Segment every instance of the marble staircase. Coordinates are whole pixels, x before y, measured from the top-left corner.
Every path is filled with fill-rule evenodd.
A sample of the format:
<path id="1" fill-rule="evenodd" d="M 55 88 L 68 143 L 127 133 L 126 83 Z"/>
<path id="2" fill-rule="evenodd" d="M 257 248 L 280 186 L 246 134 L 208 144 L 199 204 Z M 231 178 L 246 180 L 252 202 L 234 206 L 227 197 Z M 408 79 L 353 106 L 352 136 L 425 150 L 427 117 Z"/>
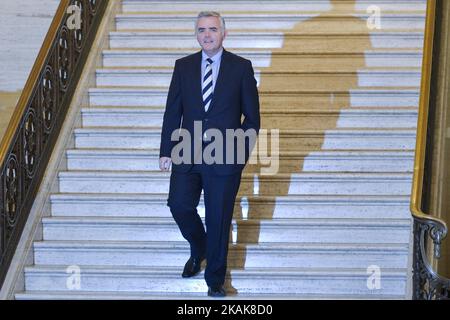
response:
<path id="1" fill-rule="evenodd" d="M 203 10 L 219 10 L 226 19 L 229 34 L 224 43 L 226 49 L 253 61 L 260 94 L 262 129 L 279 129 L 279 151 L 271 150 L 279 159 L 279 171 L 273 175 L 261 175 L 262 163 L 246 166 L 236 202 L 230 240 L 229 266 L 226 284 L 230 299 L 408 299 L 411 295 L 411 215 L 409 210 L 416 131 L 426 0 L 395 1 L 255 0 L 212 1 L 196 0 L 158 1 L 122 0 L 122 12 L 116 16 L 116 29 L 109 34 L 110 47 L 103 52 L 103 60 L 96 70 L 96 86 L 89 89 L 89 103 L 81 109 L 82 126 L 74 130 L 75 147 L 67 150 L 67 170 L 59 172 L 59 192 L 51 194 L 51 214 L 43 219 L 43 240 L 34 242 L 34 264 L 25 268 L 25 291 L 15 295 L 19 299 L 207 299 L 203 273 L 191 279 L 181 279 L 182 268 L 189 255 L 189 247 L 181 235 L 166 205 L 170 174 L 158 171 L 159 144 L 165 101 L 175 60 L 199 49 L 193 31 L 196 12 Z M 380 9 L 380 29 L 368 28 L 369 6 Z M 71 265 L 79 268 L 79 286 L 74 289 L 69 285 Z M 204 219 L 204 204 L 201 198 L 198 211 Z"/>

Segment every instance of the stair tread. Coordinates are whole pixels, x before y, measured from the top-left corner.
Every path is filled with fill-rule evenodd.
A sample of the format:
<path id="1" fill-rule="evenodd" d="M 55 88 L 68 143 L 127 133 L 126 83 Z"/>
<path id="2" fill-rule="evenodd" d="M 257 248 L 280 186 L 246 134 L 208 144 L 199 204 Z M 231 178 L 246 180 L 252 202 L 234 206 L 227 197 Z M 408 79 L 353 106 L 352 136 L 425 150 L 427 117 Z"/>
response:
<path id="1" fill-rule="evenodd" d="M 256 276 L 260 275 L 276 277 L 291 276 L 300 276 L 317 275 L 326 277 L 341 276 L 355 276 L 367 278 L 367 268 L 305 268 L 299 267 L 295 268 L 287 267 L 277 268 L 247 267 L 244 269 L 234 269 L 229 272 L 235 277 L 246 277 L 252 275 Z M 158 276 L 165 275 L 178 277 L 180 272 L 179 267 L 172 267 L 168 266 L 164 268 L 144 266 L 134 266 L 131 268 L 128 266 L 95 266 L 83 265 L 83 274 L 109 273 L 114 274 L 145 274 Z M 50 272 L 68 274 L 66 272 L 67 266 L 63 265 L 36 265 L 24 268 L 26 273 L 48 273 Z M 387 268 L 383 270 L 383 277 L 396 276 L 406 277 L 406 268 Z M 198 280 L 204 280 L 200 276 Z"/>
<path id="2" fill-rule="evenodd" d="M 270 200 L 283 201 L 287 202 L 292 201 L 304 200 L 311 201 L 317 201 L 321 202 L 326 201 L 334 202 L 339 201 L 346 203 L 350 200 L 354 201 L 371 202 L 381 202 L 392 201 L 396 202 L 400 201 L 409 203 L 410 197 L 407 195 L 401 196 L 403 195 L 378 196 L 374 195 L 359 195 L 355 194 L 349 195 L 327 195 L 313 194 L 311 195 L 283 195 L 274 197 L 270 196 L 259 195 L 256 197 L 250 197 L 252 202 L 259 201 L 263 202 L 264 201 Z M 74 198 L 95 199 L 101 198 L 114 200 L 133 199 L 133 200 L 140 199 L 162 199 L 166 202 L 168 194 L 166 193 L 154 193 L 150 194 L 146 193 L 145 194 L 135 193 L 131 194 L 127 193 L 53 193 L 51 196 L 52 199 Z"/>
<path id="3" fill-rule="evenodd" d="M 291 11 L 285 12 L 279 11 L 263 12 L 259 11 L 255 12 L 242 12 L 242 13 L 231 11 L 229 12 L 225 11 L 221 11 L 221 15 L 225 18 L 231 18 L 240 17 L 244 18 L 263 17 L 277 18 L 292 17 L 308 17 L 312 15 L 315 17 L 320 12 L 320 18 L 332 17 L 333 18 L 337 17 L 348 18 L 349 16 L 366 17 L 370 16 L 371 14 L 361 10 L 362 11 L 356 11 L 350 14 L 347 14 L 343 12 L 315 11 Z M 170 12 L 156 12 L 127 12 L 116 14 L 116 18 L 133 17 L 151 17 L 164 19 L 165 18 L 196 18 L 198 13 L 194 12 L 179 11 L 177 12 L 172 11 Z M 388 11 L 384 13 L 384 17 L 399 17 L 397 18 L 414 17 L 425 18 L 425 11 L 400 11 L 396 12 Z"/>
<path id="4" fill-rule="evenodd" d="M 178 299 L 182 300 L 191 299 L 200 300 L 198 299 L 212 300 L 218 298 L 212 298 L 207 296 L 206 292 L 185 292 L 181 293 L 161 292 L 128 292 L 84 291 L 80 292 L 56 291 L 34 291 L 28 290 L 24 292 L 20 292 L 15 294 L 16 299 L 42 299 L 46 300 L 53 299 L 65 299 L 72 300 L 76 299 L 87 300 L 87 299 L 102 300 L 113 299 L 111 300 L 142 299 L 157 300 Z M 404 296 L 394 295 L 380 295 L 376 294 L 362 295 L 358 294 L 352 295 L 337 295 L 301 294 L 288 294 L 284 293 L 279 295 L 271 294 L 233 293 L 229 292 L 225 298 L 221 298 L 221 300 L 251 299 L 270 300 L 289 300 L 308 299 L 341 300 L 356 299 L 366 300 L 371 299 L 377 300 L 380 299 L 404 299 Z"/>
<path id="5" fill-rule="evenodd" d="M 416 117 L 418 114 L 418 109 L 413 107 L 406 107 L 401 109 L 375 108 L 361 108 L 355 109 L 351 108 L 345 109 L 307 108 L 283 107 L 269 107 L 261 108 L 260 111 L 261 116 L 274 114 L 280 117 L 288 117 L 292 115 L 299 115 L 336 116 L 408 116 L 412 116 Z M 148 114 L 152 114 L 160 116 L 165 112 L 165 107 L 132 106 L 90 106 L 81 108 L 81 113 L 86 115 L 97 114 L 104 114 L 109 115 L 118 113 L 119 114 L 139 114 L 143 113 Z M 120 124 L 119 119 L 116 123 Z"/>
<path id="6" fill-rule="evenodd" d="M 320 30 L 314 31 L 300 31 L 289 28 L 227 28 L 228 32 L 229 30 L 228 36 L 240 36 L 244 34 L 252 34 L 258 36 L 271 36 L 271 35 L 287 37 L 299 37 L 306 36 L 310 37 L 319 36 L 342 36 L 357 37 L 362 36 L 366 37 L 376 35 L 380 35 L 384 36 L 389 35 L 407 35 L 411 37 L 416 36 L 423 37 L 423 28 L 412 27 L 410 28 L 384 28 L 381 30 L 375 29 L 371 30 L 367 29 L 367 31 L 355 24 L 357 26 L 357 30 L 350 30 L 342 32 L 325 30 L 325 31 Z M 154 35 L 162 34 L 165 35 L 179 35 L 181 36 L 188 35 L 192 36 L 192 29 L 178 28 L 164 29 L 142 28 L 121 28 L 110 32 L 110 35 L 116 36 L 123 33 L 136 34 L 146 33 Z"/>
<path id="7" fill-rule="evenodd" d="M 362 32 L 361 30 L 344 32 L 340 31 L 332 32 L 326 31 L 322 31 L 314 33 L 302 31 L 280 29 L 276 30 L 270 29 L 243 29 L 235 29 L 227 35 L 228 37 L 233 36 L 281 36 L 285 37 L 294 36 L 304 36 L 308 37 L 323 36 L 335 36 L 356 37 L 361 36 L 366 37 L 369 35 L 394 36 L 399 35 L 413 37 L 423 37 L 423 29 L 416 29 L 380 30 L 376 29 Z M 111 31 L 109 32 L 110 36 L 150 35 L 179 36 L 187 36 L 192 37 L 193 29 L 175 29 L 173 28 L 168 30 L 150 29 L 131 29 Z"/>
<path id="8" fill-rule="evenodd" d="M 294 10 L 278 10 L 262 9 L 254 12 L 248 11 L 240 11 L 238 7 L 233 7 L 237 9 L 227 9 L 221 10 L 221 15 L 256 14 L 275 15 L 304 14 L 342 15 L 360 14 L 362 15 L 367 14 L 367 10 L 360 9 L 352 6 L 352 10 L 349 12 L 341 10 L 330 11 L 326 10 Z M 158 10 L 152 11 L 143 10 L 133 11 L 128 9 L 118 14 L 144 14 L 155 15 L 159 14 L 164 15 L 191 15 L 196 17 L 199 11 L 185 9 L 185 10 L 157 11 Z M 425 15 L 426 11 L 418 9 L 407 9 L 394 8 L 384 10 L 383 13 L 390 14 L 416 14 Z M 298 1 L 289 0 L 287 1 L 281 1 L 281 4 L 288 2 L 289 3 L 304 3 L 304 0 Z M 423 0 L 412 1 L 414 0 L 408 0 L 409 4 L 422 4 Z M 277 1 L 267 1 L 258 1 L 259 4 L 270 3 L 277 3 Z M 141 1 L 133 4 L 136 5 L 149 4 L 145 1 Z M 237 4 L 244 3 L 252 3 L 252 1 L 234 1 Z M 367 0 L 362 2 L 373 4 L 377 2 Z M 340 5 L 346 4 L 345 0 Z M 233 0 L 227 0 L 233 4 Z M 319 1 L 310 1 L 313 2 L 321 2 Z"/>
<path id="9" fill-rule="evenodd" d="M 419 94 L 419 87 L 404 86 L 396 87 L 378 87 L 368 86 L 361 89 L 338 90 L 320 89 L 308 90 L 310 89 L 302 89 L 292 90 L 288 89 L 282 90 L 259 90 L 260 94 L 269 93 L 327 93 L 325 94 L 333 93 L 337 93 L 348 94 L 351 92 L 363 92 L 382 93 L 384 92 L 389 93 L 410 92 L 414 93 Z M 103 92 L 128 91 L 132 90 L 137 92 L 148 91 L 164 91 L 165 94 L 168 89 L 168 86 L 97 86 L 89 88 L 89 92 Z"/>
<path id="10" fill-rule="evenodd" d="M 274 69 L 270 67 L 255 67 L 255 73 L 268 74 L 284 74 L 289 75 L 293 74 L 316 75 L 342 75 L 346 74 L 353 75 L 360 75 L 364 73 L 371 74 L 390 74 L 388 73 L 405 74 L 411 73 L 420 74 L 421 72 L 421 68 L 413 67 L 402 67 L 390 68 L 386 67 L 358 68 L 358 70 L 313 70 L 310 68 L 303 70 L 296 70 Z M 119 67 L 115 66 L 113 67 L 104 67 L 96 69 L 97 74 L 114 74 L 127 73 L 131 74 L 140 73 L 144 74 L 155 73 L 162 73 L 171 75 L 173 72 L 173 67 L 127 67 L 129 66 Z"/>
<path id="11" fill-rule="evenodd" d="M 319 151 L 286 151 L 281 153 L 272 152 L 271 155 L 277 155 L 281 157 L 297 156 L 302 157 L 308 156 L 309 157 L 334 156 L 355 156 L 362 157 L 397 156 L 409 157 L 414 155 L 414 150 L 385 150 L 379 151 L 375 150 L 354 150 L 350 151 L 340 150 L 323 150 Z M 102 154 L 100 153 L 113 154 L 138 155 L 152 155 L 159 156 L 159 149 L 116 149 L 94 148 L 78 148 L 74 149 L 66 149 L 67 154 Z"/>
<path id="12" fill-rule="evenodd" d="M 322 51 L 318 50 L 316 51 L 302 51 L 301 47 L 298 51 L 292 51 L 292 49 L 282 49 L 270 50 L 266 48 L 239 48 L 227 47 L 229 51 L 238 54 L 254 54 L 275 56 L 292 55 L 298 56 L 299 55 L 311 55 L 318 56 L 322 55 L 329 56 L 360 56 L 373 55 L 396 54 L 414 54 L 423 55 L 423 50 L 412 48 L 373 48 L 368 49 L 363 52 L 357 52 L 351 51 L 347 52 L 343 51 L 338 52 Z M 105 49 L 101 52 L 108 54 L 166 54 L 181 54 L 186 55 L 195 53 L 199 51 L 199 49 L 174 48 L 168 48 L 164 47 L 160 48 L 154 48 L 139 47 L 135 48 L 115 48 Z"/>
<path id="13" fill-rule="evenodd" d="M 285 129 L 283 128 L 278 130 L 280 134 L 318 134 L 323 136 L 325 133 L 330 134 L 334 133 L 339 134 L 350 133 L 369 133 L 372 135 L 379 134 L 377 135 L 397 133 L 398 134 L 402 133 L 407 134 L 415 133 L 417 129 L 393 128 L 354 128 L 356 129 L 348 128 L 338 128 L 323 130 L 313 130 L 291 129 Z M 100 132 L 123 133 L 136 133 L 136 134 L 148 132 L 161 132 L 162 127 L 153 126 L 143 127 L 105 127 L 94 126 L 88 127 L 75 128 L 75 133 L 89 132 L 89 131 L 93 132 L 96 131 Z M 260 128 L 263 129 L 270 130 L 270 128 Z"/>
<path id="14" fill-rule="evenodd" d="M 396 172 L 366 172 L 362 173 L 356 172 L 325 172 L 303 171 L 304 172 L 288 173 L 281 173 L 271 176 L 259 176 L 258 174 L 259 179 L 272 179 L 287 178 L 292 179 L 297 177 L 299 178 L 303 177 L 308 178 L 326 178 L 330 176 L 341 176 L 341 177 L 366 179 L 370 178 L 399 179 L 408 178 L 412 176 L 412 173 Z M 93 176 L 123 176 L 128 177 L 132 176 L 136 177 L 153 176 L 169 177 L 171 172 L 164 172 L 157 170 L 126 171 L 103 170 L 99 171 L 74 170 L 70 170 L 68 171 L 60 171 L 59 173 L 61 177 L 66 176 L 76 176 L 80 175 Z M 254 178 L 256 174 L 243 172 L 242 174 L 242 178 Z"/>
<path id="15" fill-rule="evenodd" d="M 407 250 L 409 244 L 393 243 L 392 244 L 386 243 L 381 244 L 375 243 L 362 244 L 360 243 L 279 243 L 270 243 L 269 242 L 256 244 L 250 243 L 240 243 L 229 245 L 235 250 L 269 250 L 273 251 L 282 250 L 317 250 L 321 251 L 332 250 L 356 250 L 388 251 Z M 140 249 L 145 248 L 152 249 L 189 249 L 189 244 L 185 242 L 171 241 L 158 242 L 158 241 L 81 241 L 59 240 L 46 240 L 44 241 L 38 241 L 34 242 L 34 247 L 39 249 L 44 248 L 60 248 L 64 249 L 71 248 L 81 250 L 88 248 L 119 248 Z"/>
<path id="16" fill-rule="evenodd" d="M 251 225 L 262 226 L 279 226 L 296 228 L 300 226 L 335 227 L 388 227 L 409 227 L 411 219 L 410 217 L 402 219 L 394 218 L 369 219 L 359 218 L 291 218 L 261 219 L 232 219 L 236 223 L 251 226 Z M 87 224 L 91 223 L 97 225 L 101 223 L 107 224 L 124 225 L 141 225 L 145 224 L 176 225 L 172 217 L 108 217 L 100 216 L 90 217 L 87 216 L 83 217 L 43 217 L 42 222 L 47 225 L 52 224 Z"/>
<path id="17" fill-rule="evenodd" d="M 277 107 L 266 107 L 260 109 L 260 113 L 264 114 L 269 113 L 276 113 L 280 116 L 284 116 L 287 114 L 321 114 L 344 115 L 351 114 L 360 115 L 371 114 L 380 115 L 403 114 L 411 114 L 418 115 L 418 109 L 414 107 L 405 107 L 401 109 L 395 108 L 376 108 L 378 109 L 363 107 L 357 109 L 351 108 L 345 108 L 337 110 L 336 109 L 318 108 Z M 139 112 L 160 113 L 165 111 L 165 106 L 155 107 L 157 106 L 86 106 L 81 109 L 82 113 L 98 113 L 105 112 L 103 113 L 114 112 Z"/>
<path id="18" fill-rule="evenodd" d="M 151 113 L 159 115 L 165 111 L 165 107 L 161 106 L 162 107 L 149 106 L 141 107 L 137 106 L 133 107 L 123 106 L 113 106 L 109 107 L 105 106 L 91 106 L 87 107 L 83 107 L 81 110 L 82 113 L 112 113 L 110 112 L 118 113 L 141 113 L 143 112 L 147 113 Z"/>
<path id="19" fill-rule="evenodd" d="M 285 110 L 288 112 L 303 112 L 307 113 L 324 112 L 328 112 L 332 114 L 337 113 L 358 113 L 359 109 L 362 113 L 380 110 L 383 113 L 396 113 L 396 111 L 402 112 L 411 112 L 418 113 L 418 108 L 415 106 L 393 107 L 381 106 L 375 108 L 367 106 L 345 106 L 340 109 L 327 108 L 310 106 L 311 107 L 301 106 L 294 106 L 274 107 L 269 104 L 268 106 L 262 105 L 260 107 L 260 112 L 263 112 L 275 110 Z M 84 105 L 81 110 L 88 112 L 91 110 L 103 110 L 111 108 L 111 109 L 124 110 L 128 109 L 133 110 L 138 110 L 143 109 L 148 110 L 152 110 L 156 112 L 164 111 L 166 106 L 164 105 L 155 106 L 147 105 L 142 106 L 138 105 Z"/>
<path id="20" fill-rule="evenodd" d="M 75 133 L 79 133 L 91 131 L 108 132 L 114 133 L 129 132 L 138 134 L 139 133 L 152 132 L 160 134 L 162 127 L 151 126 L 145 127 L 118 127 L 120 126 L 114 127 L 103 127 L 93 126 L 91 127 L 87 127 L 75 128 L 74 131 Z"/>

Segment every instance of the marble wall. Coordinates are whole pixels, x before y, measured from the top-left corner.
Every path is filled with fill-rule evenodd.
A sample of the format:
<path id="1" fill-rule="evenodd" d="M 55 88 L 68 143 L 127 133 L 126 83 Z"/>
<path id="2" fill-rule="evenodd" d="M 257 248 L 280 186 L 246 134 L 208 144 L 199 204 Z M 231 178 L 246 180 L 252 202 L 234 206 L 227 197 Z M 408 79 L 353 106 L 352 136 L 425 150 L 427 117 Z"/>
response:
<path id="1" fill-rule="evenodd" d="M 1 23 L 0 34 L 0 91 L 16 91 L 22 89 L 30 72 L 44 39 L 60 1 L 54 0 L 0 0 L 0 19 Z"/>
<path id="2" fill-rule="evenodd" d="M 0 113 L 0 139 L 1 139 L 23 88 L 46 35 L 54 15 L 59 4 L 59 0 L 0 0 Z"/>

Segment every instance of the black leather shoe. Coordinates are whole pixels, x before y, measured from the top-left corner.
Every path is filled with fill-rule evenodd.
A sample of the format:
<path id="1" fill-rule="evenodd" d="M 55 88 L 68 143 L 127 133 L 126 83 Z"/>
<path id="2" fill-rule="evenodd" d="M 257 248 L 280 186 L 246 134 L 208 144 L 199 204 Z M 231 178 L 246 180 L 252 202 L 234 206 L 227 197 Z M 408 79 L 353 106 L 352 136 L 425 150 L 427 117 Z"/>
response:
<path id="1" fill-rule="evenodd" d="M 201 268 L 201 264 L 202 262 L 205 258 L 204 257 L 200 258 L 194 258 L 192 257 L 186 262 L 182 275 L 183 278 L 187 278 L 192 277 L 199 273 Z"/>
<path id="2" fill-rule="evenodd" d="M 224 297 L 226 296 L 226 292 L 222 285 L 217 285 L 219 286 L 214 286 L 208 287 L 208 296 L 215 297 Z"/>

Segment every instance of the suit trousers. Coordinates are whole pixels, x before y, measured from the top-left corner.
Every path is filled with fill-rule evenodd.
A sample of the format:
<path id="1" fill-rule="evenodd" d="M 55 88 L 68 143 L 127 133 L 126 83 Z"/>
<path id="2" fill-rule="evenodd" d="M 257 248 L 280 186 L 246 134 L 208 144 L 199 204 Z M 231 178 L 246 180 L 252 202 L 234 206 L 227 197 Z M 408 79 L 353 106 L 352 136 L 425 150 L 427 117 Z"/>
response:
<path id="1" fill-rule="evenodd" d="M 184 238 L 189 242 L 191 257 L 206 257 L 207 263 L 205 273 L 205 279 L 208 286 L 223 285 L 225 280 L 230 229 L 236 196 L 238 192 L 241 179 L 242 172 L 228 175 L 217 175 L 209 164 L 195 164 L 187 173 L 171 171 L 168 205 L 173 216 Z M 206 231 L 197 210 L 202 189 L 204 194 L 205 216 Z"/>

